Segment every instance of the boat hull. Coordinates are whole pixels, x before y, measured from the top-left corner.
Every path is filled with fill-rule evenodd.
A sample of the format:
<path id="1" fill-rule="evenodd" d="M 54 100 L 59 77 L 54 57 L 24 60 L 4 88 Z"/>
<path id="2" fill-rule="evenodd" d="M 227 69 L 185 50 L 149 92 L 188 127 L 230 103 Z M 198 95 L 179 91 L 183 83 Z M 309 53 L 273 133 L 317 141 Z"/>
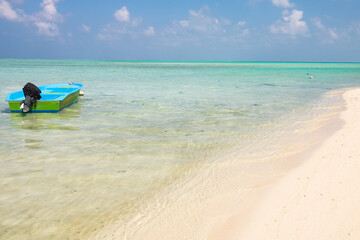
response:
<path id="1" fill-rule="evenodd" d="M 79 97 L 80 88 L 77 89 L 77 90 L 70 93 L 63 98 L 58 100 L 47 100 L 45 96 L 42 101 L 42 99 L 38 100 L 36 105 L 34 104 L 31 105 L 30 110 L 32 112 L 57 112 L 69 106 L 78 101 Z M 15 100 L 7 99 L 9 106 L 11 112 L 22 112 L 22 108 L 21 110 L 20 107 L 22 100 Z M 50 93 L 46 93 L 48 94 L 52 94 L 51 91 Z"/>

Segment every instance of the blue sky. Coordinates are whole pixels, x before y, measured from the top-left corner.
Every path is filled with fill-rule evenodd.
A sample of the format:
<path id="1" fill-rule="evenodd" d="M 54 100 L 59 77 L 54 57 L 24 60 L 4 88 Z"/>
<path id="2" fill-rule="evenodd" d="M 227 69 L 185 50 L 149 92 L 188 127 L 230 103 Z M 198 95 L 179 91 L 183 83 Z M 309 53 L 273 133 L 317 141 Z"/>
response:
<path id="1" fill-rule="evenodd" d="M 360 61 L 360 0 L 355 0 L 203 0 L 195 1 L 185 0 L 181 1 L 107 0 L 100 1 L 42 0 L 0 0 L 0 58 L 44 58 L 75 59 L 134 60 L 248 61 Z"/>

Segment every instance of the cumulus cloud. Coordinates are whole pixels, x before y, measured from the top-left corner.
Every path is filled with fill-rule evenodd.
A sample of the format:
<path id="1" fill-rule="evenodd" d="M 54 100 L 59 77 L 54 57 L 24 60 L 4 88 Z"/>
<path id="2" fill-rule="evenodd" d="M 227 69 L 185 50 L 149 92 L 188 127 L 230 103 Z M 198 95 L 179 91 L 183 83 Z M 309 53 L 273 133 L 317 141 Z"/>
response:
<path id="1" fill-rule="evenodd" d="M 244 21 L 240 21 L 236 24 L 239 26 L 245 26 L 246 24 L 246 22 Z"/>
<path id="2" fill-rule="evenodd" d="M 295 4 L 289 2 L 289 0 L 272 0 L 273 5 L 277 6 L 278 7 L 287 8 L 291 8 L 295 6 Z"/>
<path id="3" fill-rule="evenodd" d="M 218 35 L 226 33 L 225 26 L 229 25 L 229 21 L 225 19 L 220 20 L 211 16 L 209 7 L 206 6 L 197 11 L 193 10 L 189 10 L 188 14 L 188 18 L 180 20 L 173 21 L 172 25 L 167 31 L 168 34 L 176 36 L 183 39 L 183 40 L 188 39 L 200 38 L 207 37 L 212 37 Z"/>
<path id="4" fill-rule="evenodd" d="M 189 15 L 188 19 L 182 20 L 181 20 L 177 23 L 174 24 L 179 24 L 182 28 L 186 28 L 188 30 L 189 30 L 211 34 L 212 34 L 224 31 L 223 30 L 220 23 L 218 19 L 210 16 L 210 10 L 208 7 L 204 7 L 199 10 L 200 11 L 191 10 L 189 11 Z"/>
<path id="5" fill-rule="evenodd" d="M 321 20 L 317 19 L 313 19 L 313 23 L 317 28 L 322 30 L 325 29 L 324 25 L 322 24 Z"/>
<path id="6" fill-rule="evenodd" d="M 61 22 L 62 20 L 62 16 L 58 13 L 55 4 L 60 0 L 43 0 L 43 2 L 39 5 L 42 7 L 42 11 L 40 13 L 43 17 L 45 19 L 49 21 L 57 22 Z"/>
<path id="7" fill-rule="evenodd" d="M 35 22 L 36 27 L 37 25 L 38 31 L 39 33 L 44 35 L 51 36 L 57 36 L 59 35 L 59 31 L 57 25 L 53 23 L 47 22 Z"/>
<path id="8" fill-rule="evenodd" d="M 124 35 L 130 35 L 131 33 L 123 26 L 119 26 L 115 24 L 111 23 L 110 23 L 106 25 L 102 28 L 102 30 L 97 34 L 97 38 L 100 40 L 114 40 L 120 38 Z"/>
<path id="9" fill-rule="evenodd" d="M 97 35 L 97 38 L 101 40 L 113 40 L 118 39 L 124 36 L 130 36 L 134 38 L 138 37 L 139 35 L 148 34 L 148 35 L 155 34 L 154 28 L 152 34 L 151 29 L 145 29 L 141 28 L 142 20 L 141 16 L 135 17 L 130 17 L 130 13 L 126 6 L 124 6 L 120 9 L 116 10 L 113 16 L 116 21 L 111 22 L 106 24 Z"/>
<path id="10" fill-rule="evenodd" d="M 35 25 L 38 29 L 38 33 L 51 37 L 53 37 L 60 35 L 57 23 L 64 21 L 62 15 L 58 13 L 55 4 L 60 0 L 43 0 L 41 4 L 40 5 L 42 9 L 39 13 L 34 16 L 30 18 L 33 19 Z"/>
<path id="11" fill-rule="evenodd" d="M 5 0 L 0 0 L 0 18 L 3 18 L 10 21 L 21 21 L 22 19 L 20 15 L 15 11 L 9 2 Z"/>
<path id="12" fill-rule="evenodd" d="M 324 43 L 334 43 L 335 41 L 336 40 L 340 38 L 340 36 L 336 28 L 333 28 L 325 26 L 323 24 L 319 18 L 312 19 L 312 21 L 313 24 L 317 29 L 316 35 L 321 38 Z"/>
<path id="13" fill-rule="evenodd" d="M 239 21 L 232 23 L 231 21 L 221 17 L 217 18 L 212 15 L 209 7 L 205 6 L 197 10 L 189 9 L 187 16 L 173 21 L 169 26 L 160 29 L 147 25 L 144 26 L 143 19 L 139 16 L 135 18 L 125 6 L 113 12 L 113 20 L 102 27 L 102 28 L 97 35 L 97 39 L 107 41 L 115 41 L 127 38 L 138 39 L 145 36 L 151 37 L 156 35 L 156 42 L 162 45 L 163 44 L 177 46 L 190 43 L 194 45 L 212 42 L 214 44 L 218 42 L 228 42 L 239 43 L 250 35 L 250 30 L 246 28 L 246 21 Z"/>
<path id="14" fill-rule="evenodd" d="M 122 8 L 116 11 L 115 11 L 114 15 L 115 19 L 119 21 L 120 22 L 129 22 L 130 20 L 130 12 L 128 11 L 126 6 L 123 6 Z"/>
<path id="15" fill-rule="evenodd" d="M 141 24 L 143 20 L 141 17 L 136 17 L 131 20 L 131 25 L 132 27 L 136 27 L 140 25 L 141 25 Z"/>
<path id="16" fill-rule="evenodd" d="M 145 30 L 144 29 L 144 34 L 147 36 L 154 36 L 155 34 L 155 32 L 154 27 L 150 26 Z"/>
<path id="17" fill-rule="evenodd" d="M 7 0 L 0 0 L 0 17 L 4 18 L 9 21 L 14 21 L 28 23 L 32 23 L 38 29 L 38 33 L 44 35 L 52 37 L 59 35 L 59 31 L 57 23 L 64 21 L 62 15 L 58 13 L 55 4 L 60 0 L 43 0 L 40 5 L 41 11 L 37 13 L 30 15 L 25 14 L 21 9 L 14 9 L 11 5 Z M 16 2 L 20 3 L 23 1 L 18 1 Z"/>
<path id="18" fill-rule="evenodd" d="M 190 44 L 194 46 L 198 45 L 211 44 L 215 45 L 220 44 L 232 43 L 237 44 L 243 41 L 245 37 L 249 37 L 250 33 L 249 29 L 245 29 L 246 21 L 238 21 L 233 23 L 229 20 L 222 17 L 213 16 L 209 7 L 208 6 L 204 6 L 198 10 L 194 10 L 192 9 L 188 11 L 188 17 L 173 21 L 172 25 L 156 34 L 163 42 L 165 44 L 173 46 L 178 46 Z"/>
<path id="19" fill-rule="evenodd" d="M 235 31 L 236 29 L 236 34 L 238 37 L 242 37 L 247 36 L 250 34 L 250 30 L 248 28 L 244 28 L 246 24 L 246 22 L 244 21 L 241 21 L 237 22 L 234 26 Z"/>
<path id="20" fill-rule="evenodd" d="M 82 31 L 87 33 L 91 32 L 91 28 L 88 26 L 84 24 L 81 26 L 81 29 Z"/>
<path id="21" fill-rule="evenodd" d="M 303 11 L 299 10 L 293 9 L 291 13 L 287 10 L 282 11 L 282 16 L 283 14 L 282 20 L 279 20 L 274 24 L 270 26 L 270 32 L 274 34 L 281 34 L 295 36 L 300 35 L 304 36 L 308 36 L 309 34 L 309 30 L 306 22 L 302 20 L 303 16 Z"/>
<path id="22" fill-rule="evenodd" d="M 120 9 L 116 10 L 114 14 L 113 15 L 116 20 L 121 23 L 125 24 L 129 24 L 133 27 L 135 27 L 139 26 L 142 22 L 142 18 L 140 17 L 131 18 L 130 16 L 130 12 L 128 10 L 126 6 L 124 6 Z"/>
<path id="23" fill-rule="evenodd" d="M 334 28 L 329 28 L 329 34 L 331 38 L 336 40 L 337 38 L 338 40 L 339 36 L 337 32 L 336 34 L 336 29 Z"/>

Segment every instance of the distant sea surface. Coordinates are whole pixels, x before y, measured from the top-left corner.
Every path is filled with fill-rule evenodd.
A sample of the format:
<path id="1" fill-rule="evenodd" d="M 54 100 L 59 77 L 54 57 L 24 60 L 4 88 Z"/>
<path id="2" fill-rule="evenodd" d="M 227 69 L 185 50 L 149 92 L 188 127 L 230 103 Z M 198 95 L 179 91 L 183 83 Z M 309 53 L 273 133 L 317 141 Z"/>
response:
<path id="1" fill-rule="evenodd" d="M 242 151 L 256 155 L 259 143 L 271 143 L 273 138 L 290 136 L 296 129 L 300 129 L 310 120 L 335 109 L 338 103 L 331 93 L 335 90 L 360 86 L 360 63 L 288 63 L 256 62 L 146 62 L 67 60 L 13 60 L 1 59 L 0 67 L 0 239 L 53 239 L 86 239 L 109 224 L 130 219 L 145 202 L 156 197 L 157 193 L 209 163 L 220 161 L 218 157 L 230 151 Z M 68 82 L 82 83 L 85 96 L 80 98 L 79 102 L 57 113 L 11 113 L 5 100 L 8 93 L 21 90 L 28 81 L 40 85 Z M 246 159 L 238 158 L 239 164 Z"/>

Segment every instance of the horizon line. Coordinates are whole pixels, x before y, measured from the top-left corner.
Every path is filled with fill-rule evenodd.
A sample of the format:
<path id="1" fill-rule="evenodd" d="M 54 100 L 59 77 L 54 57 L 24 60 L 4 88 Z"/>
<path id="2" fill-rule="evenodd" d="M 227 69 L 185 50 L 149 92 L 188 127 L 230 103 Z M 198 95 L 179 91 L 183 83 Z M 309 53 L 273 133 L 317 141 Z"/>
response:
<path id="1" fill-rule="evenodd" d="M 0 58 L 0 60 L 47 60 L 76 61 L 103 61 L 126 62 L 172 62 L 177 63 L 175 62 L 182 63 L 360 63 L 360 61 L 296 61 L 292 60 L 288 61 L 280 60 L 252 60 L 248 61 L 244 60 L 132 60 L 110 59 L 102 59 L 70 58 Z"/>

